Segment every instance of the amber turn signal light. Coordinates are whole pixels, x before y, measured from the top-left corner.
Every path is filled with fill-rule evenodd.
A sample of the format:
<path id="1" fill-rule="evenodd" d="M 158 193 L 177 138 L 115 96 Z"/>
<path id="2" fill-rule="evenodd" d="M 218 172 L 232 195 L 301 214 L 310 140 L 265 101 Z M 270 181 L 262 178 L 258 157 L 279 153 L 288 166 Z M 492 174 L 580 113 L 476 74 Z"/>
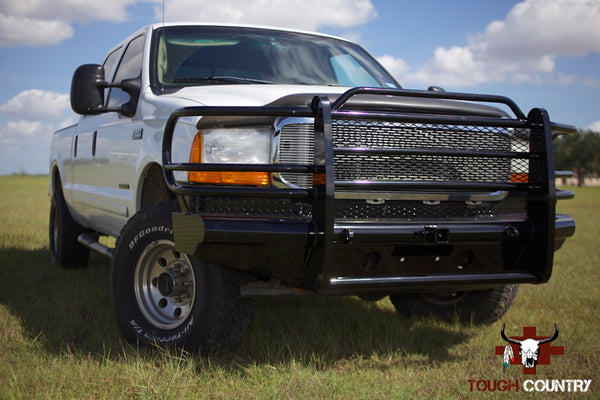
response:
<path id="1" fill-rule="evenodd" d="M 510 182 L 513 183 L 529 183 L 529 175 L 526 173 L 511 173 Z"/>

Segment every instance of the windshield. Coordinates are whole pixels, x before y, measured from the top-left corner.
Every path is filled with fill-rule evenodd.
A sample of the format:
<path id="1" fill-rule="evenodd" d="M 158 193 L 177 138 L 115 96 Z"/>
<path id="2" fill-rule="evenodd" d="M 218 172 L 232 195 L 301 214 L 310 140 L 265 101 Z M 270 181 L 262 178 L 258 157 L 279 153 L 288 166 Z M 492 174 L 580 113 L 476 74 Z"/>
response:
<path id="1" fill-rule="evenodd" d="M 359 46 L 342 40 L 306 34 L 247 28 L 180 26 L 161 28 L 155 31 L 153 38 L 151 79 L 153 90 L 157 93 L 176 90 L 186 86 L 258 83 L 343 86 L 352 87 L 364 86 L 369 87 L 400 88 L 397 82 L 369 55 Z"/>

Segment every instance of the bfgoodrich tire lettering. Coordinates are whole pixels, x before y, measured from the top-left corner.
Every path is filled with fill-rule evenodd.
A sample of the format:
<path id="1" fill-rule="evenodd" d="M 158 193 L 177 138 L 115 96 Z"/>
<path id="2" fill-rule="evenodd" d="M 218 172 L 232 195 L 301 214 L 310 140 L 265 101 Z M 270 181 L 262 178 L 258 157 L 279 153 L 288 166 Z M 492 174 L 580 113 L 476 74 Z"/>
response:
<path id="1" fill-rule="evenodd" d="M 464 323 L 492 323 L 498 320 L 508 311 L 518 292 L 518 285 L 508 285 L 485 290 L 454 293 L 444 295 L 434 294 L 390 295 L 390 299 L 398 312 L 406 316 L 419 316 L 423 317 L 432 316 L 445 320 L 450 320 L 457 318 Z"/>
<path id="2" fill-rule="evenodd" d="M 239 285 L 243 277 L 241 273 L 177 252 L 174 247 L 171 214 L 177 207 L 177 202 L 168 202 L 153 206 L 136 214 L 123 229 L 117 242 L 111 270 L 111 289 L 112 301 L 118 324 L 125 338 L 131 341 L 164 346 L 179 346 L 199 349 L 205 352 L 235 345 L 244 333 L 251 319 L 252 308 L 249 300 L 239 298 Z"/>

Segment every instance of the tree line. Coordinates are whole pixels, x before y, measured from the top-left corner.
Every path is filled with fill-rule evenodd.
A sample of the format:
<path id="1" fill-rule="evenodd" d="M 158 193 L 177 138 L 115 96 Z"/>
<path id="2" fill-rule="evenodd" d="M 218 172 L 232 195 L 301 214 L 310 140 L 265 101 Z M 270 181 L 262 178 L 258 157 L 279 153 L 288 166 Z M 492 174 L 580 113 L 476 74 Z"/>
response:
<path id="1" fill-rule="evenodd" d="M 583 186 L 585 177 L 596 177 L 600 175 L 600 133 L 588 130 L 580 130 L 575 134 L 562 136 L 554 140 L 554 148 L 555 170 L 564 170 L 573 171 L 578 181 L 578 186 Z"/>

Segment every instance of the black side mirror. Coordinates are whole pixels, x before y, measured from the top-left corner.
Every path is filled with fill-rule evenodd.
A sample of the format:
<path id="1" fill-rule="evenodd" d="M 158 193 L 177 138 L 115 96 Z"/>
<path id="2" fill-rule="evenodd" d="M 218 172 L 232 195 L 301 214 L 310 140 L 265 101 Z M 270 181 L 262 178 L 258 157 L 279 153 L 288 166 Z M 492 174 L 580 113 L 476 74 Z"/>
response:
<path id="1" fill-rule="evenodd" d="M 78 67 L 73 76 L 71 87 L 71 104 L 72 108 L 76 113 L 84 115 L 96 115 L 107 111 L 104 105 L 104 88 L 108 86 L 105 80 L 105 74 L 103 66 L 95 64 L 88 64 Z"/>

